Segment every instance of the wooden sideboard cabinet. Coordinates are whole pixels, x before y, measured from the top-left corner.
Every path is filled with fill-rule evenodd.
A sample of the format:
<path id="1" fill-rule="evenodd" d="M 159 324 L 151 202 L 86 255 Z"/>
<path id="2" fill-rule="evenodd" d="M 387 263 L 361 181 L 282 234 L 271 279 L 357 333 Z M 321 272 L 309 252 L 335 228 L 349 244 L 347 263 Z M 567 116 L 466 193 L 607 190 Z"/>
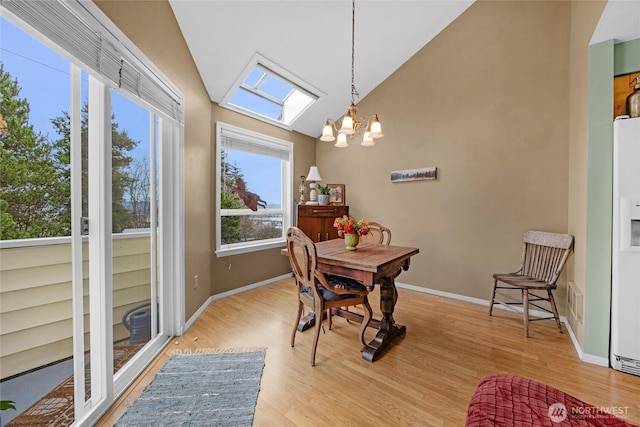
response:
<path id="1" fill-rule="evenodd" d="M 316 243 L 322 241 L 338 238 L 337 229 L 333 225 L 335 218 L 344 215 L 349 215 L 349 206 L 319 205 L 297 205 L 297 227 L 301 229 L 304 233 Z"/>

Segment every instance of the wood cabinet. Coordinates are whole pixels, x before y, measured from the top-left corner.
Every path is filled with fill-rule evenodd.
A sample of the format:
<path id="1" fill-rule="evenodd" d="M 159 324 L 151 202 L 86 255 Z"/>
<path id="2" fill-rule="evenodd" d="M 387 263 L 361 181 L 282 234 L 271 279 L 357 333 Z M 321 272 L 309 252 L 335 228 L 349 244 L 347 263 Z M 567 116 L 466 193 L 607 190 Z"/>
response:
<path id="1" fill-rule="evenodd" d="M 316 243 L 322 241 L 334 239 L 338 237 L 337 230 L 333 225 L 335 218 L 344 215 L 349 215 L 349 206 L 319 205 L 297 205 L 297 227 L 301 229 L 304 233 Z"/>

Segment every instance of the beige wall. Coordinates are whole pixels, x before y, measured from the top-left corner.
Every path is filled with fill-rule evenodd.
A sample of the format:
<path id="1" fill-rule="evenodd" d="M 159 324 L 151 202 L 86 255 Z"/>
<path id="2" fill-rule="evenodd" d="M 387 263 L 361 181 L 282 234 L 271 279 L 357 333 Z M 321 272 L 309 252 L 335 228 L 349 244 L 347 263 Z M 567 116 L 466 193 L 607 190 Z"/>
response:
<path id="1" fill-rule="evenodd" d="M 386 136 L 370 149 L 354 145 L 341 151 L 329 143 L 317 142 L 317 162 L 323 176 L 330 182 L 346 183 L 346 198 L 353 215 L 380 222 L 392 228 L 394 244 L 420 247 L 420 254 L 412 259 L 412 267 L 398 278 L 399 282 L 488 300 L 494 272 L 511 271 L 519 266 L 522 234 L 529 228 L 565 233 L 568 229 L 569 133 L 569 76 L 570 4 L 566 2 L 477 2 L 370 94 L 359 105 L 361 114 L 379 113 Z M 438 166 L 438 180 L 392 184 L 388 178 L 391 170 Z M 565 280 L 564 274 L 556 297 L 563 312 Z M 356 86 L 358 74 L 367 70 L 356 70 Z"/>
<path id="2" fill-rule="evenodd" d="M 570 126 L 569 201 L 568 205 L 569 213 L 569 232 L 576 237 L 574 254 L 569 261 L 569 276 L 583 295 L 585 290 L 587 213 L 587 80 L 588 44 L 607 1 L 588 2 L 576 1 L 571 4 L 570 72 Z M 567 317 L 581 347 L 584 348 L 584 324 L 567 311 Z"/>
<path id="3" fill-rule="evenodd" d="M 191 284 L 194 275 L 199 275 L 199 283 L 209 283 L 211 279 L 210 274 L 211 246 L 210 197 L 211 193 L 210 174 L 211 131 L 210 118 L 211 103 L 181 33 L 168 2 L 164 1 L 95 1 L 103 11 L 131 40 L 183 93 L 185 118 L 184 131 L 184 172 L 185 232 L 185 283 Z M 185 313 L 187 319 L 197 310 L 210 295 L 209 287 L 201 286 L 194 290 L 193 286 L 186 286 L 185 299 Z"/>
<path id="4" fill-rule="evenodd" d="M 288 260 L 280 255 L 279 250 L 273 250 L 222 258 L 214 256 L 215 244 L 215 189 L 212 184 L 215 180 L 215 124 L 218 120 L 290 141 L 295 143 L 295 176 L 305 175 L 315 157 L 315 139 L 296 133 L 287 131 L 218 107 L 210 101 L 168 2 L 163 1 L 95 1 L 105 13 L 183 93 L 185 102 L 184 149 L 185 251 L 185 313 L 187 321 L 211 295 L 269 279 L 289 272 Z M 194 290 L 194 275 L 198 275 L 199 287 Z"/>

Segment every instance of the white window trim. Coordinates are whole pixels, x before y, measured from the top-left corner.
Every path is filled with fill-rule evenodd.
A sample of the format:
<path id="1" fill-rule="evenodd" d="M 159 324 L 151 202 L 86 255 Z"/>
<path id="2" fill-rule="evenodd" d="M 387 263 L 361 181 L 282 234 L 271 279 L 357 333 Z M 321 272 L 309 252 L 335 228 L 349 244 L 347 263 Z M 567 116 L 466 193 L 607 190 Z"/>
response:
<path id="1" fill-rule="evenodd" d="M 294 75 L 258 53 L 255 53 L 245 68 L 241 72 L 236 80 L 221 100 L 219 106 L 262 121 L 291 131 L 293 124 L 303 116 L 305 112 L 318 103 L 326 94 L 315 87 Z M 233 96 L 238 88 L 242 87 L 244 81 L 254 67 L 259 67 L 269 71 L 276 77 L 285 81 L 290 84 L 297 90 L 302 92 L 315 99 L 315 101 L 298 113 L 296 117 L 288 124 L 275 120 L 229 103 L 229 101 Z"/>
<path id="2" fill-rule="evenodd" d="M 218 257 L 234 255 L 251 252 L 284 247 L 286 242 L 285 232 L 292 225 L 293 207 L 293 199 L 292 195 L 293 177 L 294 144 L 290 142 L 241 128 L 221 122 L 216 122 L 216 175 L 215 179 L 216 193 L 216 246 L 215 255 Z M 221 137 L 223 129 L 246 137 L 257 144 L 261 141 L 271 144 L 275 144 L 288 151 L 288 158 L 283 167 L 282 208 L 265 211 L 264 215 L 282 212 L 283 216 L 283 235 L 279 238 L 267 239 L 256 242 L 244 242 L 222 246 L 221 241 L 221 213 L 228 210 L 221 210 L 219 206 L 221 197 L 221 177 L 220 170 L 222 155 Z M 263 215 L 262 211 L 255 212 L 248 209 L 233 210 L 236 215 Z"/>

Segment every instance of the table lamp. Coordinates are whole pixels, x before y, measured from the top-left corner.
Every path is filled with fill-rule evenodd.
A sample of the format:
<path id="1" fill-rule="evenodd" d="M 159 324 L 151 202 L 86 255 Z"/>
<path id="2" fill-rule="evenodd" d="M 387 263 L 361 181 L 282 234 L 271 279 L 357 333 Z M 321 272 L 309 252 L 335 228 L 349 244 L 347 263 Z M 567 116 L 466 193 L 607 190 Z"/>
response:
<path id="1" fill-rule="evenodd" d="M 317 189 L 317 181 L 322 181 L 322 177 L 320 175 L 317 166 L 311 166 L 306 178 L 306 181 L 310 182 L 309 187 L 310 187 L 309 200 L 305 203 L 308 205 L 318 205 L 316 187 Z"/>

